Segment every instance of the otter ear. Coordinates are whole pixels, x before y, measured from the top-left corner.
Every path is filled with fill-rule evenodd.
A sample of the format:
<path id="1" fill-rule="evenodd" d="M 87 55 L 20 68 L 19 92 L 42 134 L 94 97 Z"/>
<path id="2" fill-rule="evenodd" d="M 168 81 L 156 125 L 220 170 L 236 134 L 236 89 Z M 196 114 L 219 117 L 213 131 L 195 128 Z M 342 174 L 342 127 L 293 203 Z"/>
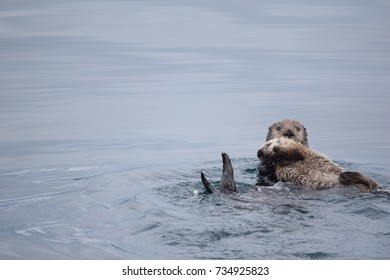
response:
<path id="1" fill-rule="evenodd" d="M 308 147 L 309 146 L 308 143 L 308 139 L 307 141 L 308 136 L 307 131 L 305 126 L 304 128 L 304 138 L 305 140 L 303 144 L 304 144 L 304 146 Z"/>
<path id="2" fill-rule="evenodd" d="M 272 137 L 272 130 L 273 128 L 276 124 L 275 123 L 268 128 L 268 133 L 266 137 L 266 141 L 270 140 Z"/>

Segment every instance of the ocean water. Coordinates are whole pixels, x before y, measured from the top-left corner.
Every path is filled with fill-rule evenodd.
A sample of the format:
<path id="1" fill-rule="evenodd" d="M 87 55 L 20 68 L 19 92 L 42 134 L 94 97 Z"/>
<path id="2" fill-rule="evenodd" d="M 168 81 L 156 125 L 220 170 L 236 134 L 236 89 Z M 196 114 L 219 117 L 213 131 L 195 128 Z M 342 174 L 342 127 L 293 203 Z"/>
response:
<path id="1" fill-rule="evenodd" d="M 390 3 L 386 1 L 322 1 L 206 1 L 202 0 L 98 1 L 16 1 L 4 0 L 0 5 L 0 259 L 390 259 L 390 16 Z M 318 191 L 283 183 L 270 187 L 256 187 L 258 161 L 256 154 L 271 124 L 286 118 L 298 120 L 306 126 L 311 148 L 330 157 L 346 169 L 364 172 L 380 184 L 379 192 L 361 193 L 352 187 Z M 201 170 L 216 185 L 219 181 L 222 167 L 221 152 L 227 152 L 232 159 L 239 193 L 230 195 L 220 193 L 206 194 L 200 181 Z"/>

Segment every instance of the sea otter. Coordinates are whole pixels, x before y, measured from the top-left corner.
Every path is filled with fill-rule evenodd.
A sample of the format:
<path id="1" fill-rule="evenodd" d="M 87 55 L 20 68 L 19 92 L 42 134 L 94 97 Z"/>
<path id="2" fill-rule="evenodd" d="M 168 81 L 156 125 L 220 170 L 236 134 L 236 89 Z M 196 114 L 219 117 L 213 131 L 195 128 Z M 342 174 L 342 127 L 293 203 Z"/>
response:
<path id="1" fill-rule="evenodd" d="M 341 185 L 358 187 L 361 191 L 366 192 L 377 188 L 377 183 L 362 174 L 358 172 L 343 171 L 338 165 L 326 157 L 317 153 L 306 146 L 293 140 L 286 138 L 274 138 L 262 145 L 257 154 L 259 159 L 271 159 L 275 166 L 275 174 L 278 181 L 289 182 L 300 185 L 305 185 L 315 189 L 324 189 Z"/>
<path id="2" fill-rule="evenodd" d="M 220 183 L 221 191 L 229 193 L 230 192 L 236 192 L 236 185 L 234 179 L 234 173 L 232 164 L 228 154 L 224 153 L 222 153 L 223 168 L 222 173 L 221 181 Z M 206 178 L 203 172 L 201 172 L 201 179 L 203 184 L 208 192 L 212 193 L 215 192 L 215 189 L 212 185 Z"/>
<path id="3" fill-rule="evenodd" d="M 279 122 L 272 124 L 268 129 L 268 133 L 266 137 L 266 141 L 276 138 L 280 138 L 284 137 L 290 139 L 307 147 L 308 147 L 308 142 L 306 129 L 300 122 L 290 119 L 286 119 Z M 259 185 L 272 185 L 278 181 L 275 175 L 275 164 L 271 158 L 262 158 L 259 167 L 259 179 L 257 183 Z"/>

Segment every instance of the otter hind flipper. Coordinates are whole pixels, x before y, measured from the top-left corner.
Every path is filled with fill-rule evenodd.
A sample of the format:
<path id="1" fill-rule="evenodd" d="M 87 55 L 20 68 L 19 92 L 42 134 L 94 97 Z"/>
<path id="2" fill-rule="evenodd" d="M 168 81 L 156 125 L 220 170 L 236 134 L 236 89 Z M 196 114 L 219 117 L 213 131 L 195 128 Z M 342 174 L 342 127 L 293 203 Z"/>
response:
<path id="1" fill-rule="evenodd" d="M 212 185 L 206 178 L 203 172 L 201 172 L 201 179 L 204 186 L 206 190 L 210 193 L 214 193 L 215 191 L 214 187 Z"/>
<path id="2" fill-rule="evenodd" d="M 232 192 L 236 192 L 236 185 L 234 179 L 234 173 L 232 164 L 228 154 L 224 153 L 222 153 L 222 160 L 223 164 L 221 181 L 220 183 L 221 191 L 227 193 Z M 214 193 L 215 191 L 214 187 L 212 185 L 206 178 L 203 172 L 201 172 L 201 179 L 204 186 L 206 190 L 210 193 Z"/>
<path id="3" fill-rule="evenodd" d="M 236 185 L 234 179 L 234 172 L 232 164 L 230 158 L 227 153 L 222 153 L 223 169 L 220 186 L 221 184 L 221 190 L 225 192 L 236 192 Z"/>
<path id="4" fill-rule="evenodd" d="M 347 172 L 342 172 L 339 176 L 339 182 L 343 185 L 352 185 L 357 187 L 363 192 L 367 192 L 371 190 L 373 190 L 377 188 L 377 183 L 372 180 L 364 175 L 358 172 L 345 171 Z"/>

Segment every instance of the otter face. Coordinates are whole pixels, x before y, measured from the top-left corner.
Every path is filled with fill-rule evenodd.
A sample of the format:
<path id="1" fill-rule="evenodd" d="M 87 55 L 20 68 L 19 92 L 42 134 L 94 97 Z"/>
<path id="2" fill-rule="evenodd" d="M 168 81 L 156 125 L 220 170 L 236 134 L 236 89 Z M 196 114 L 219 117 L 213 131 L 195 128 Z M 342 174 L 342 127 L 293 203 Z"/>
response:
<path id="1" fill-rule="evenodd" d="M 269 127 L 269 130 L 266 139 L 267 141 L 272 139 L 275 138 L 286 138 L 290 139 L 307 147 L 308 147 L 308 144 L 306 128 L 300 123 L 298 121 L 290 120 L 283 120 L 283 121 L 276 123 L 275 123 Z"/>

